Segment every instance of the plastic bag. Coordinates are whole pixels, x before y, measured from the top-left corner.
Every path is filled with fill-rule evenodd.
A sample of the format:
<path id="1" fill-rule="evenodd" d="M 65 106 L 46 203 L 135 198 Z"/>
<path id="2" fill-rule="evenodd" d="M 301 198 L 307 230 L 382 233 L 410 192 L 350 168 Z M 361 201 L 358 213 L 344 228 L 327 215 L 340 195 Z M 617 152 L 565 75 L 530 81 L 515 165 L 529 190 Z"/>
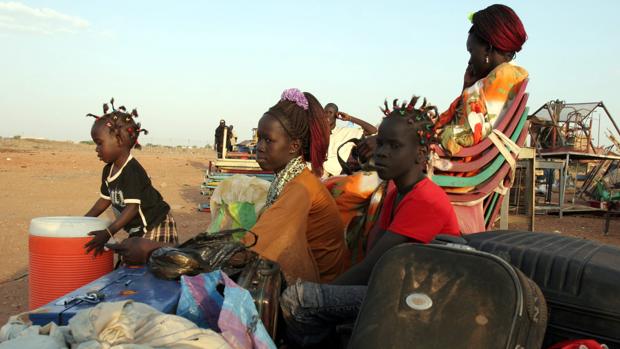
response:
<path id="1" fill-rule="evenodd" d="M 186 275 L 181 278 L 181 294 L 177 309 L 177 315 L 181 316 L 204 328 L 209 328 L 221 333 L 230 346 L 236 349 L 257 348 L 277 348 L 267 332 L 259 316 L 250 293 L 236 284 L 223 272 L 218 270 L 207 274 L 203 274 L 191 277 Z"/>
<path id="2" fill-rule="evenodd" d="M 254 177 L 243 175 L 235 175 L 220 182 L 211 196 L 210 202 L 211 214 L 211 223 L 207 231 L 211 233 L 228 229 L 241 228 L 249 229 L 255 225 L 259 213 L 265 205 L 267 193 L 270 185 L 268 181 Z"/>
<path id="3" fill-rule="evenodd" d="M 149 270 L 157 277 L 170 280 L 177 279 L 182 275 L 195 275 L 220 269 L 231 275 L 235 275 L 259 255 L 248 249 L 255 244 L 257 238 L 254 233 L 243 229 L 235 229 L 212 234 L 202 233 L 175 248 L 168 247 L 155 250 L 151 255 L 148 262 Z M 237 240 L 248 233 L 252 234 L 255 238 L 253 244 L 245 245 Z"/>
<path id="4" fill-rule="evenodd" d="M 257 215 L 255 211 L 255 206 L 253 203 L 245 202 L 234 202 L 232 203 L 222 203 L 216 206 L 211 205 L 212 220 L 207 231 L 211 233 L 226 229 L 242 228 L 249 229 L 255 225 L 257 220 Z"/>

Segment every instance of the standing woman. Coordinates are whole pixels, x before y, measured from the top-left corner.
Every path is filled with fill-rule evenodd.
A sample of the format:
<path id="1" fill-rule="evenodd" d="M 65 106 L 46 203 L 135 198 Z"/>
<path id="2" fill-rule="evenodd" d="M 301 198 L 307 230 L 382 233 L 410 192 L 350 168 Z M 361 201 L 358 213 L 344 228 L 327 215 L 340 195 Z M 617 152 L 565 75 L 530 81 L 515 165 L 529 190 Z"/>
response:
<path id="1" fill-rule="evenodd" d="M 452 154 L 458 153 L 462 147 L 468 147 L 478 143 L 492 132 L 493 127 L 514 97 L 515 87 L 528 77 L 528 71 L 511 63 L 527 39 L 527 35 L 521 20 L 509 6 L 495 4 L 473 14 L 466 44 L 470 57 L 465 74 L 462 93 L 438 119 L 434 128 L 439 131 L 442 148 Z"/>

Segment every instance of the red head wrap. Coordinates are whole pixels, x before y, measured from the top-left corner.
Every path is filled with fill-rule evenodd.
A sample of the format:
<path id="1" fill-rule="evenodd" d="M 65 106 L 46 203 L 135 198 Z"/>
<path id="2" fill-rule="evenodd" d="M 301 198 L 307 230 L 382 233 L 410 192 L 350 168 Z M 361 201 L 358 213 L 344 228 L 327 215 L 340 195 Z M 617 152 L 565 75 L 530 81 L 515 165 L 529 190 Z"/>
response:
<path id="1" fill-rule="evenodd" d="M 469 32 L 474 34 L 488 43 L 495 49 L 505 52 L 519 52 L 527 39 L 527 34 L 521 21 L 517 15 L 510 7 L 499 4 L 495 4 L 477 12 L 473 15 L 472 22 L 473 24 Z"/>

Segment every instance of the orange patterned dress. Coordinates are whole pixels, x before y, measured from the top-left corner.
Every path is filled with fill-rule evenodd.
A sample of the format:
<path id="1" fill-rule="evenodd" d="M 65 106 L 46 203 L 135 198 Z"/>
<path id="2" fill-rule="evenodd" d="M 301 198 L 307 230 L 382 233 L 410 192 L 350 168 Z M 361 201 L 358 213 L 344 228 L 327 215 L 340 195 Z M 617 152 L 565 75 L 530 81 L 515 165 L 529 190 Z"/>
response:
<path id="1" fill-rule="evenodd" d="M 517 90 L 515 87 L 528 77 L 528 72 L 523 68 L 510 63 L 503 63 L 498 66 L 484 78 L 479 80 L 471 86 L 463 90 L 462 94 L 450 105 L 449 109 L 440 115 L 434 128 L 440 132 L 439 136 L 442 147 L 451 154 L 456 154 L 464 147 L 472 146 L 478 143 L 492 132 L 494 126 L 511 104 Z"/>

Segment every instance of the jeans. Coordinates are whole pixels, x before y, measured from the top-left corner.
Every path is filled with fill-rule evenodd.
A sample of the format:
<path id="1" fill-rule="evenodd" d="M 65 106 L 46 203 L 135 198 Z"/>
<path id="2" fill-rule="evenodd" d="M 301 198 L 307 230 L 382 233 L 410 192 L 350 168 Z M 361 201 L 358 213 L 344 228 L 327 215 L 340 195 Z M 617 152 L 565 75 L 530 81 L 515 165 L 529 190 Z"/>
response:
<path id="1" fill-rule="evenodd" d="M 283 293 L 280 301 L 284 319 L 287 325 L 286 330 L 288 338 L 301 346 L 317 344 L 326 338 L 334 329 L 339 324 L 354 322 L 366 294 L 367 286 L 341 286 L 298 281 L 293 285 L 288 287 Z"/>

